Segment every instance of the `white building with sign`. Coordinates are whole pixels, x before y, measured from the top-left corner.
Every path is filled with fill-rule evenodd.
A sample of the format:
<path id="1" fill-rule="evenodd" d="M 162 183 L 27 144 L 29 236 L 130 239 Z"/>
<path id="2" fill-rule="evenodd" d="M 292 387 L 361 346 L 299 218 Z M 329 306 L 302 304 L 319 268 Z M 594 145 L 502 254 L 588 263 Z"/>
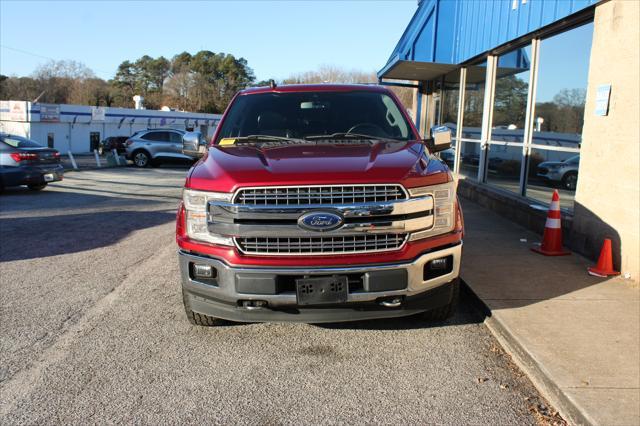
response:
<path id="1" fill-rule="evenodd" d="M 44 145 L 55 148 L 62 152 L 87 153 L 98 147 L 99 141 L 111 136 L 129 136 L 137 131 L 152 128 L 196 129 L 211 138 L 222 115 L 189 112 L 83 106 L 81 105 L 33 103 L 25 101 L 0 101 L 0 131 L 27 137 Z"/>

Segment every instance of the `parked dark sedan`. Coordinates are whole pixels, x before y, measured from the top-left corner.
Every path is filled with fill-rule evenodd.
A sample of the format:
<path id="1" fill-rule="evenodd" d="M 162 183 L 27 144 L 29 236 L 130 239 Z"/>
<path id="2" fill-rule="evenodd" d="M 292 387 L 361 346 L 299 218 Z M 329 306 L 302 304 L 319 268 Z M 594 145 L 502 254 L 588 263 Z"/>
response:
<path id="1" fill-rule="evenodd" d="M 114 149 L 116 149 L 118 154 L 124 154 L 126 151 L 126 145 L 125 143 L 129 136 L 112 136 L 106 138 L 99 143 L 98 149 L 99 155 L 103 155 L 110 152 Z"/>
<path id="2" fill-rule="evenodd" d="M 4 133 L 0 133 L 0 190 L 8 187 L 25 185 L 32 190 L 40 190 L 45 188 L 48 183 L 62 180 L 64 170 L 60 160 L 60 155 L 57 150 L 45 147 L 31 140 L 18 136 Z"/>

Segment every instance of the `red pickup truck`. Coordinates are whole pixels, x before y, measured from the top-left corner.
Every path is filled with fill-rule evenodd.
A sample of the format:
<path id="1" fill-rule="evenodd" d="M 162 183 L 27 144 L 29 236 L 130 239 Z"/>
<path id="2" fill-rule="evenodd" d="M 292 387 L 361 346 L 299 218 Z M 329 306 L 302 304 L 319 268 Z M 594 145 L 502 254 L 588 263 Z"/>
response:
<path id="1" fill-rule="evenodd" d="M 188 320 L 197 325 L 218 325 L 226 320 L 244 322 L 296 321 L 314 323 L 385 318 L 414 315 L 433 320 L 443 320 L 453 313 L 458 299 L 463 230 L 462 214 L 456 195 L 456 184 L 448 168 L 434 153 L 450 147 L 450 133 L 443 132 L 423 141 L 402 105 L 393 93 L 380 85 L 276 85 L 240 91 L 230 103 L 204 156 L 188 172 L 177 218 L 177 232 L 184 304 Z M 199 133 L 188 133 L 183 140 L 184 153 L 196 153 L 200 145 L 208 144 Z"/>

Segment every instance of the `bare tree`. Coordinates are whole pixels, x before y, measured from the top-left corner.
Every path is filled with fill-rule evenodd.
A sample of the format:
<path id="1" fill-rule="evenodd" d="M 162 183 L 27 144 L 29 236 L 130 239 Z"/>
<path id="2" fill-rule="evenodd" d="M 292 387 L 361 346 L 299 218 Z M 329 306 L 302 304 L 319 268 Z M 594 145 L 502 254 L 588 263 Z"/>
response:
<path id="1" fill-rule="evenodd" d="M 41 65 L 33 72 L 33 77 L 40 80 L 44 80 L 54 78 L 63 78 L 83 80 L 89 78 L 95 78 L 95 73 L 85 65 L 79 62 L 71 60 L 66 60 L 54 61 L 52 60 L 43 65 Z"/>
<path id="2" fill-rule="evenodd" d="M 320 83 L 373 84 L 378 82 L 377 74 L 373 71 L 368 72 L 355 69 L 348 70 L 334 65 L 321 65 L 317 70 L 304 72 L 292 75 L 283 81 L 284 84 L 315 84 Z M 414 89 L 397 86 L 388 86 L 398 97 L 407 110 L 412 107 Z"/>
<path id="3" fill-rule="evenodd" d="M 294 74 L 284 80 L 283 83 L 288 84 L 304 84 L 327 83 L 375 83 L 377 79 L 375 72 L 366 72 L 354 69 L 348 70 L 332 65 L 322 65 L 316 70 Z"/>

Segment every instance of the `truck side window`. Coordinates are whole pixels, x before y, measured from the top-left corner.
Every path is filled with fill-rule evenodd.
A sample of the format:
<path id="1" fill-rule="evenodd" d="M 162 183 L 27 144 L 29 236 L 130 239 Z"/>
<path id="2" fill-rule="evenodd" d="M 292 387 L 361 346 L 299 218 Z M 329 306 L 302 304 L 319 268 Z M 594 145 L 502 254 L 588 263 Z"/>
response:
<path id="1" fill-rule="evenodd" d="M 396 134 L 404 138 L 408 136 L 409 130 L 404 120 L 400 111 L 390 97 L 386 95 L 381 95 L 382 99 L 382 102 L 386 108 L 386 112 L 385 117 L 389 125 L 394 129 Z"/>

